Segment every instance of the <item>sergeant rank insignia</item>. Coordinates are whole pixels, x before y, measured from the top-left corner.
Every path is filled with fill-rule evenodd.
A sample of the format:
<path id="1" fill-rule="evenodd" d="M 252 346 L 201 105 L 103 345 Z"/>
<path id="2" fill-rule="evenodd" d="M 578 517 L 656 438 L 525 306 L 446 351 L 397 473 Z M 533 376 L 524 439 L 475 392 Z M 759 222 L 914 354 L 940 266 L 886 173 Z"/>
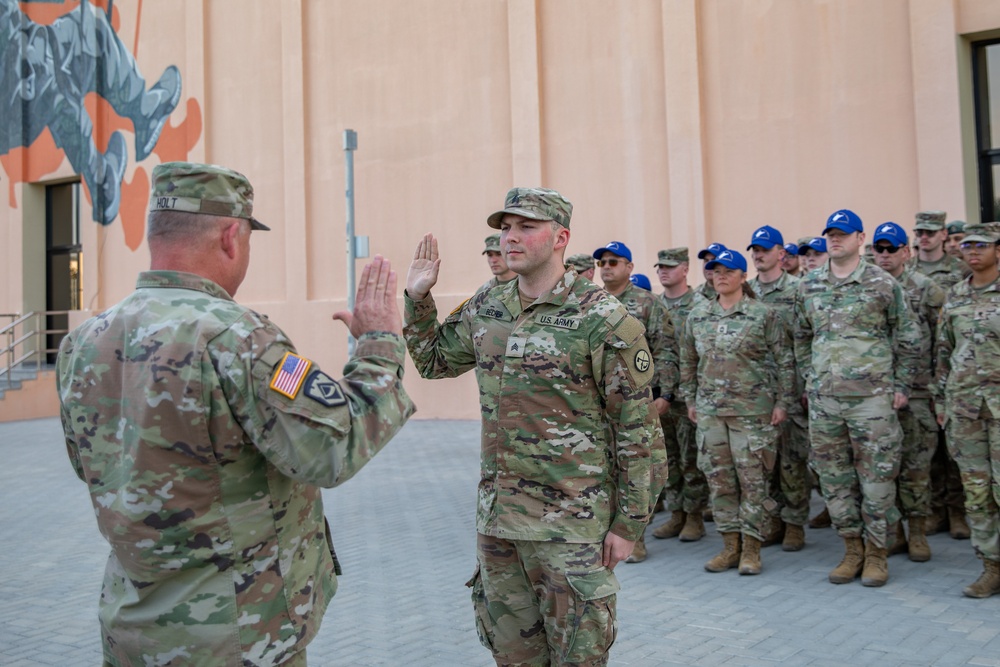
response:
<path id="1" fill-rule="evenodd" d="M 338 383 L 321 371 L 315 370 L 308 378 L 305 385 L 304 395 L 328 407 L 333 407 L 344 404 L 347 402 L 341 388 Z"/>
<path id="2" fill-rule="evenodd" d="M 278 367 L 269 386 L 273 390 L 291 399 L 295 398 L 310 367 L 312 362 L 291 352 L 287 352 Z"/>

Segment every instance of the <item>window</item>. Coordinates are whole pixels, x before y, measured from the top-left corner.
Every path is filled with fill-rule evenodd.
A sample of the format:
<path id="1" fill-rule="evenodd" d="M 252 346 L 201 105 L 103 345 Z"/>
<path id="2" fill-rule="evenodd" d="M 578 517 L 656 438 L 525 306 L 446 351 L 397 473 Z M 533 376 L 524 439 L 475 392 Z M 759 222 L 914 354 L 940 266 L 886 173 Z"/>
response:
<path id="1" fill-rule="evenodd" d="M 984 222 L 1000 220 L 1000 39 L 973 43 L 973 88 L 976 123 L 977 158 L 979 175 L 980 207 L 980 219 Z"/>

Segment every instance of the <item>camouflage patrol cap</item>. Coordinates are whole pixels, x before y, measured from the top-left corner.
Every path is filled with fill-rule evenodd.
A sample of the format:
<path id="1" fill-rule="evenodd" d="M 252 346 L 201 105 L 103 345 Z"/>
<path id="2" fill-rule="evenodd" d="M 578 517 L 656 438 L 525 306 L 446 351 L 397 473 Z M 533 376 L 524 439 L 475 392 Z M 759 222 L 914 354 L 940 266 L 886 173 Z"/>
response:
<path id="1" fill-rule="evenodd" d="M 485 254 L 488 252 L 501 252 L 500 247 L 500 234 L 494 234 L 485 238 L 485 248 L 481 254 Z"/>
<path id="2" fill-rule="evenodd" d="M 228 168 L 216 165 L 182 162 L 169 162 L 157 165 L 153 169 L 149 211 L 167 210 L 246 219 L 250 221 L 251 229 L 265 231 L 271 229 L 253 217 L 253 189 L 245 176 Z"/>
<path id="3" fill-rule="evenodd" d="M 918 212 L 915 217 L 917 222 L 914 226 L 914 230 L 920 230 L 939 231 L 945 229 L 946 212 L 938 210 L 931 210 Z"/>
<path id="4" fill-rule="evenodd" d="M 1000 223 L 996 222 L 982 223 L 967 224 L 965 227 L 966 236 L 962 239 L 962 243 L 971 242 L 979 242 L 996 243 L 1000 242 Z"/>
<path id="5" fill-rule="evenodd" d="M 653 266 L 663 266 L 672 267 L 677 266 L 683 263 L 689 262 L 688 247 L 671 248 L 658 251 L 658 258 L 657 263 Z"/>
<path id="6" fill-rule="evenodd" d="M 573 268 L 579 272 L 595 268 L 594 260 L 590 254 L 586 253 L 579 253 L 569 256 L 565 261 L 566 268 Z"/>
<path id="7" fill-rule="evenodd" d="M 507 193 L 503 209 L 490 215 L 487 220 L 488 226 L 499 230 L 501 221 L 504 215 L 509 214 L 517 215 L 534 220 L 551 220 L 568 229 L 572 211 L 572 204 L 556 191 L 542 188 L 512 188 Z"/>

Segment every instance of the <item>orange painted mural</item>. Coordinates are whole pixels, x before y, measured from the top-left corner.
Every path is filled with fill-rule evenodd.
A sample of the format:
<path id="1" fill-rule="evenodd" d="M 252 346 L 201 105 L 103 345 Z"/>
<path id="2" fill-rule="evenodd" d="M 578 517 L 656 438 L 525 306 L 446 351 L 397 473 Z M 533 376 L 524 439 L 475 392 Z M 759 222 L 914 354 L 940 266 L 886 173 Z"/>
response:
<path id="1" fill-rule="evenodd" d="M 107 226 L 120 218 L 127 246 L 134 251 L 142 244 L 150 181 L 144 163 L 154 154 L 160 161 L 185 160 L 202 133 L 202 113 L 198 101 L 189 97 L 184 106 L 184 120 L 175 126 L 169 120 L 182 99 L 182 78 L 177 66 L 168 66 L 150 86 L 135 60 L 143 2 L 138 0 L 134 44 L 131 52 L 119 38 L 120 16 L 112 0 L 35 0 L 31 2 L 0 0 L 0 118 L 0 164 L 7 176 L 11 206 L 16 208 L 15 183 L 40 181 L 57 170 L 65 158 L 81 178 L 94 222 Z M 129 180 L 125 180 L 130 157 L 136 165 Z"/>

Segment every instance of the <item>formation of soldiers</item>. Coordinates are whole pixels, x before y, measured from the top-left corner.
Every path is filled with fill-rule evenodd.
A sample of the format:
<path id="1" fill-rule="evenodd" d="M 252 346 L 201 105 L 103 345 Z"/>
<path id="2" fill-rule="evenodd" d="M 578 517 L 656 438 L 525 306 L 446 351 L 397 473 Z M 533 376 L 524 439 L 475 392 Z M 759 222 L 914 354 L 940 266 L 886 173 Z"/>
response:
<path id="1" fill-rule="evenodd" d="M 806 528 L 834 527 L 845 542 L 845 558 L 829 575 L 830 582 L 882 586 L 888 579 L 888 556 L 905 553 L 917 563 L 932 558 L 926 535 L 947 530 L 955 539 L 969 539 L 983 563 L 983 574 L 962 593 L 979 599 L 1000 592 L 1000 519 L 995 472 L 1000 464 L 1000 339 L 1000 224 L 947 223 L 945 211 L 917 212 L 911 235 L 898 223 L 881 223 L 867 239 L 862 221 L 852 210 L 832 213 L 820 235 L 786 243 L 780 231 L 768 225 L 752 232 L 746 246 L 758 275 L 745 279 L 747 261 L 740 252 L 716 242 L 697 252 L 705 279 L 696 289 L 689 285 L 689 248 L 660 249 L 654 269 L 663 291 L 655 297 L 628 280 L 634 267 L 631 249 L 617 240 L 592 252 L 567 256 L 565 267 L 595 281 L 595 269 L 606 287 L 644 326 L 655 366 L 653 393 L 667 447 L 668 479 L 656 509 L 670 515 L 651 531 L 655 538 L 697 542 L 705 535 L 704 521 L 714 519 L 725 541 L 721 552 L 704 566 L 713 573 L 738 567 L 741 575 L 761 572 L 759 548 L 779 543 L 786 552 L 805 548 Z M 772 311 L 781 327 L 775 333 L 759 305 L 739 307 L 739 318 L 716 305 L 715 269 L 742 277 L 745 296 Z M 753 456 L 718 456 L 718 428 L 724 427 L 729 442 L 741 428 L 726 415 L 753 415 L 758 421 L 746 431 Z M 810 521 L 808 514 L 813 488 L 824 498 L 826 509 Z M 757 366 L 747 360 L 747 341 L 756 336 L 761 358 Z M 648 558 L 642 538 L 626 562 L 638 563 Z M 774 438 L 764 437 L 773 427 L 772 406 L 782 408 Z"/>

